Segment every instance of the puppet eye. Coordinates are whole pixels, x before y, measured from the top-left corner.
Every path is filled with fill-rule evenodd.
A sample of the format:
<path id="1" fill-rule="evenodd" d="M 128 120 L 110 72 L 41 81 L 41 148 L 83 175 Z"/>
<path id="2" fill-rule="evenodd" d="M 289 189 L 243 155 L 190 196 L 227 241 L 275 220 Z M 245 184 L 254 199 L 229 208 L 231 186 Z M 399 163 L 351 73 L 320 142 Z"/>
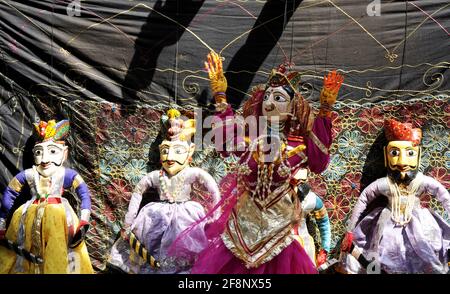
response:
<path id="1" fill-rule="evenodd" d="M 183 154 L 187 152 L 188 150 L 183 146 L 178 146 L 174 148 L 175 150 L 175 154 Z"/>
<path id="2" fill-rule="evenodd" d="M 50 154 L 54 155 L 60 153 L 62 150 L 56 147 L 49 147 L 48 150 Z"/>
<path id="3" fill-rule="evenodd" d="M 287 101 L 286 98 L 280 95 L 276 95 L 278 96 L 275 96 L 275 101 L 278 102 L 285 102 Z"/>
<path id="4" fill-rule="evenodd" d="M 394 156 L 399 156 L 400 152 L 398 151 L 400 150 L 394 149 L 390 151 L 390 155 L 396 157 Z"/>
<path id="5" fill-rule="evenodd" d="M 417 153 L 415 150 L 408 150 L 407 153 L 408 156 L 412 157 L 418 154 Z"/>

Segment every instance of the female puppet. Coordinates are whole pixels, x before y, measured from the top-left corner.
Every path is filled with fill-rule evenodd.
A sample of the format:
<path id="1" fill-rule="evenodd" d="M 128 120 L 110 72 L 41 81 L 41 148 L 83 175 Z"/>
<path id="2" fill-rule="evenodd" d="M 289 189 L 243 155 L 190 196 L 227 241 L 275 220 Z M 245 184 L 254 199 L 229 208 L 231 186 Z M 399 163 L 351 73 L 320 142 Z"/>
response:
<path id="1" fill-rule="evenodd" d="M 420 156 L 420 143 L 422 134 L 420 129 L 413 129 L 410 124 L 402 123 L 389 118 L 385 123 L 385 133 L 388 143 L 384 150 L 387 170 L 387 177 L 381 178 L 372 183 L 363 191 L 354 207 L 347 233 L 342 244 L 342 251 L 352 253 L 345 256 L 347 271 L 351 273 L 365 273 L 366 271 L 358 261 L 366 261 L 361 264 L 367 266 L 367 260 L 375 259 L 368 270 L 389 273 L 446 273 L 448 269 L 448 250 L 450 246 L 450 227 L 439 215 L 421 206 L 419 197 L 424 193 L 428 193 L 437 198 L 442 204 L 446 211 L 450 213 L 450 196 L 445 187 L 434 179 L 419 172 Z M 362 216 L 369 204 L 378 197 L 386 197 L 388 201 L 387 207 L 377 207 L 370 211 L 363 217 Z"/>
<path id="2" fill-rule="evenodd" d="M 141 179 L 133 193 L 125 219 L 125 231 L 122 238 L 117 241 L 112 249 L 109 261 L 110 264 L 128 273 L 185 273 L 189 271 L 192 260 L 183 257 L 173 258 L 167 255 L 167 250 L 179 234 L 189 226 L 205 216 L 205 209 L 200 203 L 191 199 L 195 189 L 208 192 L 213 205 L 219 201 L 220 193 L 217 184 L 210 174 L 199 168 L 189 166 L 195 146 L 190 140 L 195 131 L 195 120 L 182 121 L 180 114 L 177 110 L 171 109 L 163 119 L 167 128 L 167 137 L 159 146 L 162 169 L 151 172 Z M 207 242 L 203 227 L 199 227 L 191 237 L 184 242 L 189 243 L 188 249 L 189 253 L 194 255 L 202 250 Z M 149 189 L 156 189 L 159 195 L 159 201 L 148 203 L 139 211 L 143 193 Z"/>
<path id="3" fill-rule="evenodd" d="M 335 101 L 343 78 L 334 72 L 326 77 L 321 96 L 321 110 L 316 118 L 308 103 L 298 92 L 300 74 L 289 70 L 284 65 L 273 71 L 266 85 L 256 88 L 244 106 L 244 119 L 256 118 L 255 122 L 248 125 L 249 130 L 256 125 L 261 126 L 264 122 L 268 125 L 257 138 L 235 136 L 242 124 L 236 123 L 231 106 L 227 104 L 225 92 L 227 85 L 222 69 L 221 58 L 215 53 L 211 51 L 206 64 L 216 102 L 217 118 L 215 125 L 215 143 L 218 150 L 224 146 L 223 155 L 234 153 L 240 156 L 237 172 L 227 175 L 221 184 L 222 200 L 218 206 L 222 211 L 220 218 L 208 226 L 208 236 L 211 244 L 200 254 L 192 273 L 317 273 L 316 267 L 295 237 L 294 227 L 299 223 L 301 215 L 301 205 L 294 189 L 297 182 L 291 183 L 297 173 L 306 167 L 318 174 L 325 169 L 329 161 L 328 149 L 331 144 L 331 131 L 330 108 Z M 226 149 L 231 140 L 236 150 Z M 189 230 L 184 233 L 178 242 L 182 245 L 182 238 L 190 234 Z M 258 118 L 264 118 L 262 124 Z"/>
<path id="4" fill-rule="evenodd" d="M 31 168 L 17 174 L 10 182 L 3 195 L 0 218 L 0 273 L 94 273 L 84 241 L 85 234 L 89 226 L 91 203 L 90 194 L 86 184 L 77 172 L 62 165 L 68 156 L 68 149 L 64 141 L 68 135 L 69 129 L 69 121 L 65 120 L 56 123 L 54 119 L 47 122 L 42 121 L 35 126 L 39 139 L 33 150 L 35 165 Z M 23 190 L 31 191 L 31 199 L 15 210 L 5 235 L 5 221 L 16 199 Z M 67 189 L 74 189 L 81 201 L 81 215 L 80 221 L 69 203 L 61 194 Z"/>

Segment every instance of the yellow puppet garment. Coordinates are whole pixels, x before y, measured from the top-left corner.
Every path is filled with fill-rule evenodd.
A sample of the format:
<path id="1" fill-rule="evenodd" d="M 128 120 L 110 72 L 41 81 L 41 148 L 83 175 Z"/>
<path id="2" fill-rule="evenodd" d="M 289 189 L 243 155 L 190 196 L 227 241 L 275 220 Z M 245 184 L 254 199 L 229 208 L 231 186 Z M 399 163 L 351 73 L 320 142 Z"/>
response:
<path id="1" fill-rule="evenodd" d="M 73 249 L 68 248 L 68 227 L 66 215 L 66 210 L 70 213 L 73 224 L 75 228 L 78 226 L 79 220 L 72 208 L 68 204 L 66 199 L 62 198 L 63 203 L 50 204 L 46 201 L 39 204 L 32 203 L 27 207 L 26 203 L 15 211 L 5 237 L 12 242 L 17 243 L 21 224 L 21 218 L 24 220 L 24 249 L 43 258 L 44 262 L 40 265 L 34 264 L 19 256 L 15 252 L 0 245 L 0 274 L 12 273 L 28 273 L 33 274 L 37 273 L 50 274 L 72 273 L 89 274 L 93 273 L 93 269 L 89 257 L 85 242 L 83 241 L 80 245 Z M 22 218 L 22 211 L 26 209 L 25 214 Z"/>

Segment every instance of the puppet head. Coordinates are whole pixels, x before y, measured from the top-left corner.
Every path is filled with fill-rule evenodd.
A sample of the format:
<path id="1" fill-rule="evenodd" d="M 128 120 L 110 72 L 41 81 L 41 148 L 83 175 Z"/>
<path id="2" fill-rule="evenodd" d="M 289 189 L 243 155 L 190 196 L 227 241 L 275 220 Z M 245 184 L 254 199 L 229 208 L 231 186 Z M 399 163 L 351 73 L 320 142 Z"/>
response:
<path id="1" fill-rule="evenodd" d="M 397 182 L 403 182 L 408 183 L 416 177 L 420 163 L 420 144 L 422 136 L 421 130 L 417 128 L 412 128 L 412 125 L 408 123 L 402 123 L 392 119 L 386 119 L 384 125 L 385 129 L 385 133 L 388 143 L 384 150 L 385 160 L 385 165 L 388 171 L 388 175 Z"/>
<path id="2" fill-rule="evenodd" d="M 191 143 L 191 138 L 195 133 L 195 120 L 192 119 L 184 121 L 180 118 L 181 115 L 179 111 L 171 108 L 167 113 L 167 115 L 163 115 L 162 119 L 162 123 L 166 130 L 165 133 L 165 138 L 159 146 L 161 163 L 163 168 L 169 176 L 175 175 L 189 165 L 195 148 L 195 144 Z"/>
<path id="3" fill-rule="evenodd" d="M 267 83 L 262 101 L 261 110 L 261 114 L 267 117 L 268 121 L 271 121 L 276 118 L 281 122 L 285 122 L 289 117 L 292 112 L 292 103 L 298 92 L 298 88 L 301 76 L 299 72 L 289 70 L 292 65 L 293 64 L 283 63 L 277 69 L 273 69 L 270 75 Z"/>
<path id="4" fill-rule="evenodd" d="M 34 124 L 36 133 L 38 137 L 38 141 L 33 148 L 33 154 L 36 167 L 39 174 L 45 177 L 49 177 L 59 170 L 59 169 L 67 158 L 68 154 L 68 148 L 65 144 L 65 140 L 69 133 L 69 120 L 63 120 L 57 123 L 54 119 L 47 122 L 41 120 L 38 124 Z"/>

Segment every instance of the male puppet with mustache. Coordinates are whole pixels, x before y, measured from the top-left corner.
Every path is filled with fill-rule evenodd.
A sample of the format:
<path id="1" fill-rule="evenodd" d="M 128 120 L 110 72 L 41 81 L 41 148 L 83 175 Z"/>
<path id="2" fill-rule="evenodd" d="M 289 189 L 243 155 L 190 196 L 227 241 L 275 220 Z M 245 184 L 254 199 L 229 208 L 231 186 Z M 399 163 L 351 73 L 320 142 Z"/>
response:
<path id="1" fill-rule="evenodd" d="M 362 192 L 354 208 L 348 229 L 341 247 L 342 251 L 351 253 L 345 255 L 345 268 L 350 273 L 361 273 L 365 272 L 358 261 L 375 258 L 374 262 L 380 272 L 393 273 L 448 273 L 448 250 L 450 246 L 450 227 L 448 223 L 435 213 L 420 205 L 420 197 L 425 192 L 437 198 L 449 214 L 450 212 L 450 195 L 444 186 L 434 179 L 419 172 L 420 156 L 420 144 L 422 133 L 420 129 L 414 129 L 410 124 L 402 123 L 389 118 L 385 123 L 385 133 L 388 143 L 384 150 L 385 154 L 385 164 L 387 168 L 387 177 L 381 178 L 372 183 Z M 370 211 L 362 218 L 363 213 L 371 202 L 378 196 L 385 196 L 388 200 L 388 207 L 378 207 Z"/>
<path id="2" fill-rule="evenodd" d="M 5 246 L 0 246 L 0 273 L 84 273 L 94 273 L 84 240 L 85 235 L 89 226 L 91 203 L 90 193 L 86 184 L 76 171 L 62 166 L 68 155 L 68 146 L 64 143 L 69 133 L 69 120 L 63 120 L 58 122 L 51 120 L 47 122 L 42 121 L 34 126 L 38 138 L 33 150 L 35 164 L 32 168 L 22 171 L 13 178 L 4 192 L 0 212 L 0 242 Z M 67 200 L 61 196 L 65 189 L 73 189 L 81 201 L 81 207 L 80 217 L 77 216 Z M 14 211 L 8 228 L 6 231 L 6 220 L 17 197 L 26 190 L 27 185 L 31 193 L 31 199 Z"/>

